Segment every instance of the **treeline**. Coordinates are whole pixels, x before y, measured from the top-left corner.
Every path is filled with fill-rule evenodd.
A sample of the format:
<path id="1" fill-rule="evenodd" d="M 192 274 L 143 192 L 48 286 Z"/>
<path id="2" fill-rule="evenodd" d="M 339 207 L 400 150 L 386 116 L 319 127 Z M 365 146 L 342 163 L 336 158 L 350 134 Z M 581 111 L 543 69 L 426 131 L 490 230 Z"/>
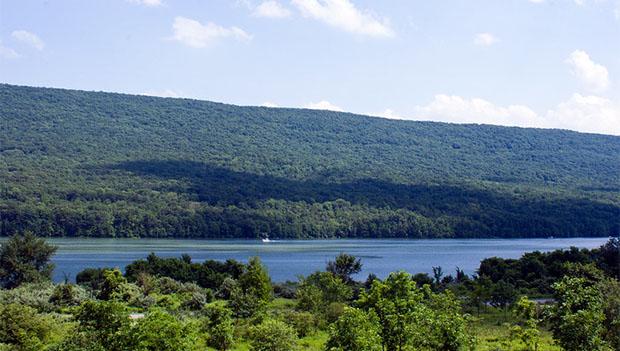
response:
<path id="1" fill-rule="evenodd" d="M 387 120 L 334 112 L 234 106 L 201 101 L 0 85 L 0 235 L 6 236 L 29 230 L 41 236 L 257 238 L 265 233 L 278 238 L 385 237 L 426 238 L 443 237 L 533 237 L 614 236 L 620 231 L 620 137 L 561 131 Z"/>

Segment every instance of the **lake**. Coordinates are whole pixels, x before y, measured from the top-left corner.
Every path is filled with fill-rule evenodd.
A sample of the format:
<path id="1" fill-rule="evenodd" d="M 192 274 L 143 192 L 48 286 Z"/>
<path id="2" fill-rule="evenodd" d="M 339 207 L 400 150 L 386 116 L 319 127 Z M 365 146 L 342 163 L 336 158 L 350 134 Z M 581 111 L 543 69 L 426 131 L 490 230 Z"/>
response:
<path id="1" fill-rule="evenodd" d="M 53 261 L 56 265 L 54 281 L 62 281 L 66 275 L 73 281 L 78 272 L 88 267 L 116 267 L 123 268 L 134 260 L 146 257 L 151 251 L 163 257 L 177 257 L 184 253 L 189 254 L 196 263 L 209 259 L 224 260 L 230 258 L 245 261 L 251 256 L 260 256 L 274 281 L 295 280 L 298 275 L 306 275 L 316 270 L 324 269 L 326 262 L 342 251 L 362 258 L 363 270 L 356 278 L 364 280 L 369 272 L 384 278 L 391 271 L 404 270 L 412 273 L 423 272 L 432 272 L 432 266 L 442 266 L 446 274 L 454 272 L 455 268 L 459 267 L 469 274 L 474 273 L 482 259 L 494 256 L 506 258 L 519 258 L 523 253 L 537 250 L 546 251 L 574 246 L 581 248 L 595 248 L 606 242 L 609 238 L 529 239 L 467 239 L 393 240 L 384 239 L 370 240 L 280 240 L 264 243 L 254 240 L 192 240 L 158 239 L 83 239 L 65 238 L 48 240 L 59 247 Z"/>

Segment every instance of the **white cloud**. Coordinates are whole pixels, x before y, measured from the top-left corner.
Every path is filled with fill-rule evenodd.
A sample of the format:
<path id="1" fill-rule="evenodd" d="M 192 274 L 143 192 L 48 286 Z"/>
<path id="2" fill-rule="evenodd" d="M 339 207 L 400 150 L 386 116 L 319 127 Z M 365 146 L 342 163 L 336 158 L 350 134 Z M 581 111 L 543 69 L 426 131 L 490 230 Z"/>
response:
<path id="1" fill-rule="evenodd" d="M 9 59 L 16 59 L 20 57 L 20 56 L 14 49 L 4 46 L 0 41 L 0 58 Z"/>
<path id="2" fill-rule="evenodd" d="M 301 12 L 306 17 L 312 18 L 323 22 L 329 25 L 352 33 L 374 37 L 394 37 L 394 32 L 390 27 L 388 21 L 384 19 L 379 19 L 368 11 L 362 11 L 356 8 L 355 5 L 348 0 L 292 0 L 292 2 Z"/>
<path id="3" fill-rule="evenodd" d="M 529 2 L 534 3 L 542 3 L 546 0 L 529 0 Z"/>
<path id="4" fill-rule="evenodd" d="M 620 135 L 620 102 L 615 102 L 603 97 L 595 96 L 583 96 L 579 94 L 574 94 L 569 100 L 561 103 L 553 110 L 548 111 L 545 117 L 549 126 L 586 132 Z"/>
<path id="5" fill-rule="evenodd" d="M 388 108 L 381 112 L 375 113 L 371 113 L 368 115 L 381 117 L 389 119 L 404 119 L 402 120 L 408 119 L 412 119 L 400 115 L 391 109 Z"/>
<path id="6" fill-rule="evenodd" d="M 575 50 L 566 61 L 571 67 L 574 75 L 585 84 L 588 89 L 597 92 L 605 91 L 610 85 L 609 77 L 607 69 L 603 66 L 592 61 L 587 53 L 581 50 Z"/>
<path id="7" fill-rule="evenodd" d="M 309 103 L 304 105 L 303 108 L 309 109 L 324 110 L 329 110 L 333 111 L 342 112 L 343 110 L 342 108 L 333 104 L 328 101 L 324 100 L 314 103 Z"/>
<path id="8" fill-rule="evenodd" d="M 542 122 L 535 112 L 526 106 L 520 105 L 512 105 L 504 107 L 496 105 L 483 99 L 477 98 L 469 99 L 454 95 L 447 95 L 441 94 L 435 96 L 432 102 L 425 106 L 417 106 L 415 109 L 416 116 L 421 119 L 457 123 L 468 123 L 495 124 L 515 126 L 541 126 Z"/>
<path id="9" fill-rule="evenodd" d="M 227 38 L 243 41 L 249 41 L 252 37 L 242 29 L 235 27 L 226 28 L 211 22 L 204 25 L 195 20 L 183 17 L 176 17 L 173 24 L 173 30 L 174 34 L 171 38 L 188 46 L 196 48 L 203 48 L 209 45 L 218 39 Z"/>
<path id="10" fill-rule="evenodd" d="M 269 1 L 264 1 L 254 9 L 253 15 L 257 17 L 274 18 L 285 18 L 290 16 L 291 12 L 280 4 L 280 3 L 274 0 L 267 0 Z"/>
<path id="11" fill-rule="evenodd" d="M 266 107 L 275 108 L 280 107 L 277 103 L 267 101 L 263 103 L 259 106 Z"/>
<path id="12" fill-rule="evenodd" d="M 555 108 L 549 110 L 545 113 L 539 114 L 526 106 L 522 105 L 499 106 L 483 99 L 477 98 L 470 99 L 452 95 L 437 94 L 428 105 L 415 107 L 413 117 L 404 117 L 389 110 L 374 115 L 387 118 L 417 120 L 426 120 L 456 123 L 472 123 L 541 128 L 555 128 L 594 133 L 620 135 L 620 101 L 613 101 L 607 98 L 598 96 L 586 96 L 575 93 L 571 98 L 558 104 Z"/>
<path id="13" fill-rule="evenodd" d="M 155 7 L 163 5 L 163 2 L 160 0 L 126 0 L 129 2 L 135 4 L 142 5 L 150 7 Z"/>
<path id="14" fill-rule="evenodd" d="M 18 41 L 26 44 L 40 51 L 44 49 L 45 45 L 43 41 L 35 34 L 24 30 L 16 30 L 11 33 L 11 35 L 14 39 Z"/>
<path id="15" fill-rule="evenodd" d="M 479 33 L 475 36 L 474 41 L 475 45 L 483 46 L 490 46 L 498 42 L 499 41 L 495 36 L 490 33 Z"/>
<path id="16" fill-rule="evenodd" d="M 616 19 L 616 20 L 620 20 L 620 2 L 617 3 L 619 4 L 617 4 L 615 9 L 614 10 L 614 15 Z"/>
<path id="17" fill-rule="evenodd" d="M 159 91 L 153 90 L 144 92 L 139 95 L 144 95 L 158 97 L 166 97 L 177 98 L 184 97 L 183 94 L 171 89 L 166 89 Z"/>

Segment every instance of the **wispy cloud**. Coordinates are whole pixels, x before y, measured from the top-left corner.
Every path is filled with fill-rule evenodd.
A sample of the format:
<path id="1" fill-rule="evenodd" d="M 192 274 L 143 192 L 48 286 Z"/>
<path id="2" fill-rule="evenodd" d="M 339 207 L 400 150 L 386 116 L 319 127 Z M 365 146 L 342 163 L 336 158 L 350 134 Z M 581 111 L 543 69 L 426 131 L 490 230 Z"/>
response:
<path id="1" fill-rule="evenodd" d="M 0 44 L 0 58 L 7 59 L 16 59 L 20 57 L 20 56 L 14 49 L 4 46 L 1 41 Z"/>
<path id="2" fill-rule="evenodd" d="M 478 33 L 474 38 L 474 43 L 479 46 L 490 46 L 498 42 L 499 41 L 493 34 L 489 33 Z"/>
<path id="3" fill-rule="evenodd" d="M 134 4 L 142 5 L 150 7 L 156 7 L 164 5 L 162 4 L 164 3 L 160 0 L 125 0 L 127 1 Z"/>
<path id="4" fill-rule="evenodd" d="M 226 28 L 211 22 L 204 25 L 195 20 L 179 16 L 175 18 L 173 25 L 173 34 L 172 39 L 194 48 L 204 48 L 216 41 L 221 39 L 228 38 L 241 41 L 248 41 L 253 37 L 243 30 L 237 27 L 232 27 Z"/>
<path id="5" fill-rule="evenodd" d="M 14 39 L 18 41 L 28 45 L 40 51 L 44 49 L 45 45 L 43 41 L 35 34 L 25 30 L 16 30 L 11 33 L 11 35 Z"/>
<path id="6" fill-rule="evenodd" d="M 264 1 L 260 4 L 254 9 L 253 16 L 257 17 L 270 18 L 286 18 L 291 16 L 291 12 L 287 8 L 283 7 L 280 3 L 274 0 L 267 0 L 269 1 Z"/>
<path id="7" fill-rule="evenodd" d="M 368 11 L 363 11 L 356 8 L 354 4 L 348 0 L 292 0 L 292 2 L 301 12 L 303 16 L 315 19 L 337 28 L 356 34 L 374 37 L 394 37 L 394 31 L 390 28 L 388 19 L 380 19 L 376 16 Z"/>

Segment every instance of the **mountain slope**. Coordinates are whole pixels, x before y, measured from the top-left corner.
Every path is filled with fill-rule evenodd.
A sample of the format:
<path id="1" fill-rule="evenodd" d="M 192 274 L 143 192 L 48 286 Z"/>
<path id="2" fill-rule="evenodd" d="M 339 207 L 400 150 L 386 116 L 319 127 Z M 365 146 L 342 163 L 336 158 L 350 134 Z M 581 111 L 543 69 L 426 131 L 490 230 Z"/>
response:
<path id="1" fill-rule="evenodd" d="M 273 237 L 422 237 L 607 236 L 620 232 L 620 137 L 562 131 L 390 120 L 336 112 L 237 106 L 202 101 L 5 85 L 0 85 L 0 234 L 7 235 L 20 230 L 32 230 L 41 235 L 228 237 L 256 237 L 268 232 Z"/>

